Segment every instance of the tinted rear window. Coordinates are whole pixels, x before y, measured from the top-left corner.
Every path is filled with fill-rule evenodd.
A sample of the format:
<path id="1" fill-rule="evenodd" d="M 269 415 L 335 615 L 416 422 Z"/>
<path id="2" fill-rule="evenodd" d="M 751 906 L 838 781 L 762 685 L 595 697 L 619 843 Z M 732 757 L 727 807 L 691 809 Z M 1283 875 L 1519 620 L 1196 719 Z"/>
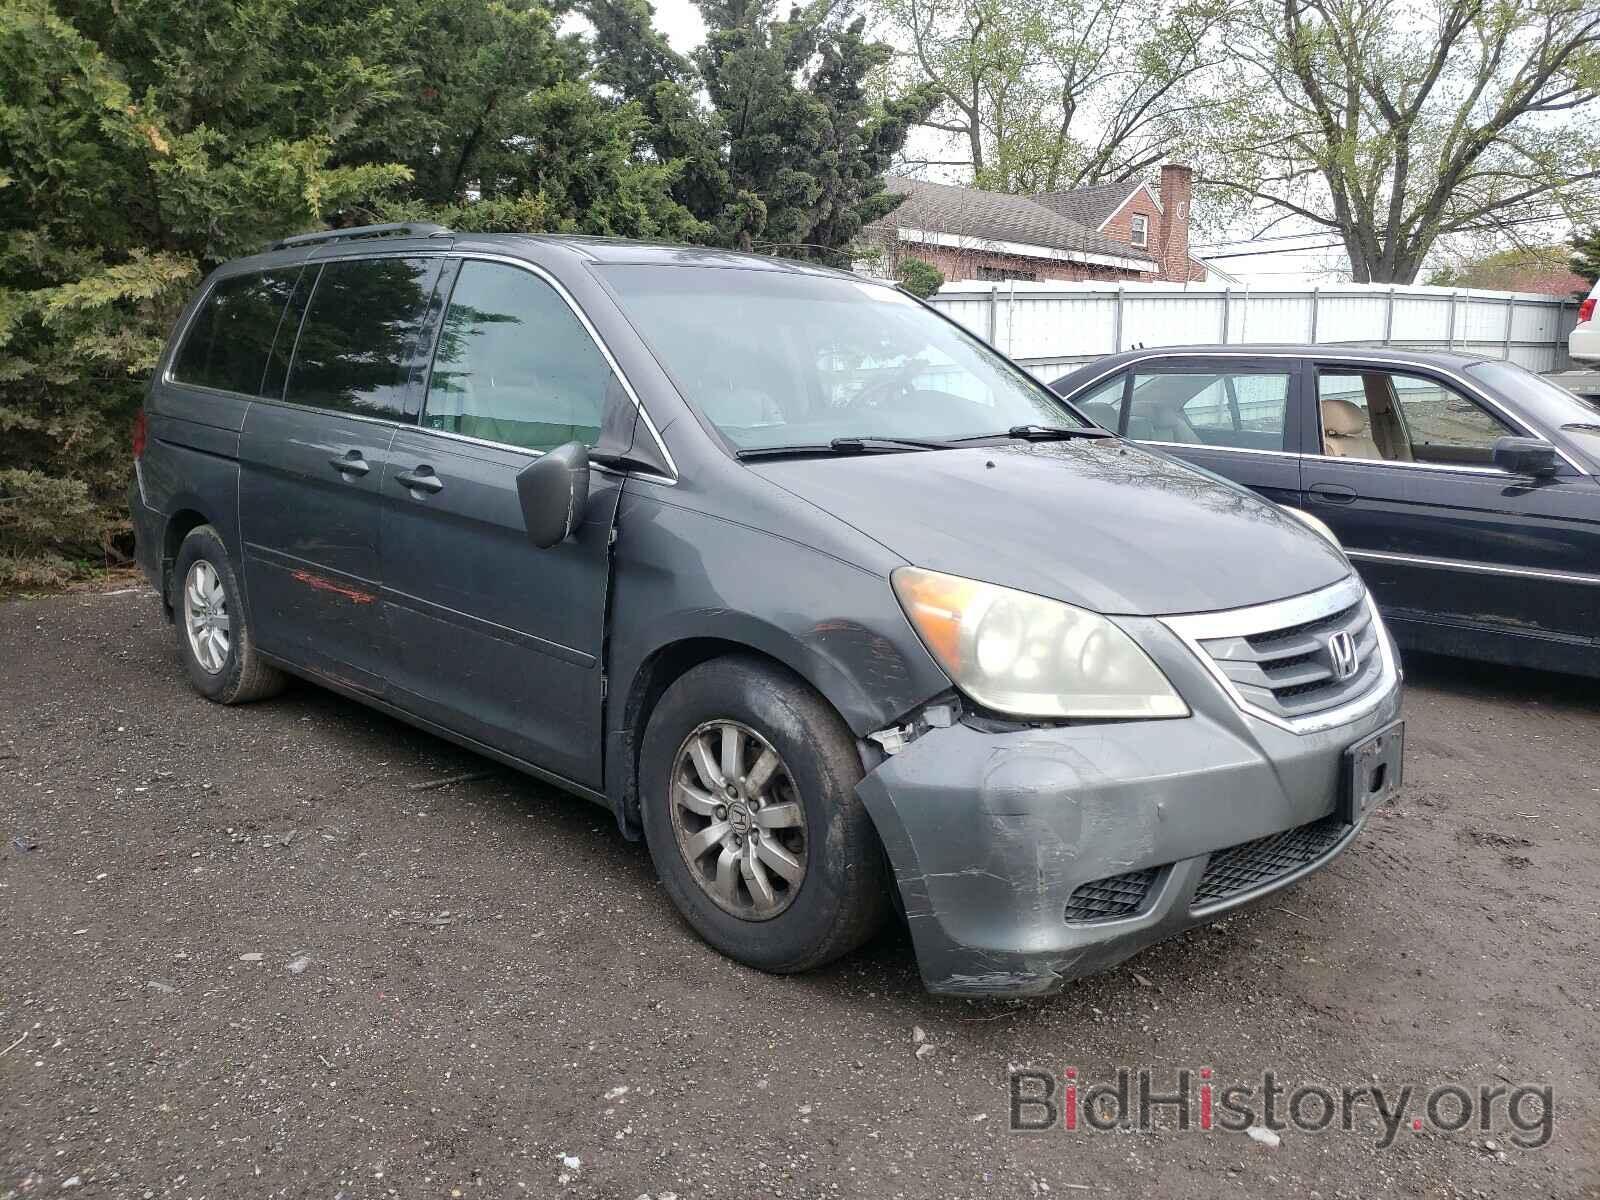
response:
<path id="1" fill-rule="evenodd" d="M 428 259 L 385 258 L 331 262 L 322 267 L 299 333 L 284 399 L 309 406 L 391 418 L 403 417 L 406 383 L 420 319 L 436 273 L 436 261 Z"/>
<path id="2" fill-rule="evenodd" d="M 211 290 L 190 325 L 183 344 L 173 364 L 172 375 L 178 382 L 257 395 L 284 308 L 299 270 L 294 270 L 237 276 L 219 281 Z"/>
<path id="3" fill-rule="evenodd" d="M 300 272 L 286 307 L 278 336 L 269 355 L 260 391 L 261 396 L 277 399 L 282 399 L 296 339 L 318 274 L 317 267 L 310 267 Z"/>

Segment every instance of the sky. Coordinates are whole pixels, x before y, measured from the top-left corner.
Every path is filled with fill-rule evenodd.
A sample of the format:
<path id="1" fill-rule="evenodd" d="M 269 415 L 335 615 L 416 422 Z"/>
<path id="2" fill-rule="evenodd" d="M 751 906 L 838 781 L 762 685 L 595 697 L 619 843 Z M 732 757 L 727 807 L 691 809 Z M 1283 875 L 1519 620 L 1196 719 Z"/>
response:
<path id="1" fill-rule="evenodd" d="M 700 45 L 704 39 L 705 27 L 699 11 L 690 0 L 654 0 L 656 26 L 668 39 L 673 48 L 680 53 L 687 53 Z"/>

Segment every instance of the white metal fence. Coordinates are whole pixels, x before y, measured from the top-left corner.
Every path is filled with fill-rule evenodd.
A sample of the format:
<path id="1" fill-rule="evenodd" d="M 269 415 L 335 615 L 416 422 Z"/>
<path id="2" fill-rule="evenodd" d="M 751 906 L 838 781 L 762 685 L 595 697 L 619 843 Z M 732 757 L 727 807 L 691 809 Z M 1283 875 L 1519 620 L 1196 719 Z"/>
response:
<path id="1" fill-rule="evenodd" d="M 1240 287 L 1127 284 L 954 283 L 941 290 L 932 303 L 1046 381 L 1077 364 L 1133 347 L 1216 344 L 1315 343 L 1456 351 L 1509 360 L 1541 373 L 1568 368 L 1567 336 L 1576 322 L 1577 300 L 1525 293 L 1489 292 L 1418 286 L 1343 285 L 1303 290 L 1262 290 Z"/>

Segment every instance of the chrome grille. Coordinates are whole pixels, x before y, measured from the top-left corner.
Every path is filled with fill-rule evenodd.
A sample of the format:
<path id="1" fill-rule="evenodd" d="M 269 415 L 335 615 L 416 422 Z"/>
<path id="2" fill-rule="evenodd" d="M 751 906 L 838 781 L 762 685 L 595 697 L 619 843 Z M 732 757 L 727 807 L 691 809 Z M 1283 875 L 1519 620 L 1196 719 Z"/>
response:
<path id="1" fill-rule="evenodd" d="M 1350 827 L 1333 815 L 1299 827 L 1227 848 L 1211 854 L 1191 902 L 1191 908 L 1198 909 L 1238 896 L 1279 879 L 1315 862 L 1326 855 L 1338 844 Z"/>
<path id="2" fill-rule="evenodd" d="M 1132 914 L 1142 907 L 1158 874 L 1158 867 L 1107 877 L 1080 885 L 1073 891 L 1065 908 L 1064 919 L 1070 922 L 1102 920 Z"/>
<path id="3" fill-rule="evenodd" d="M 1354 701 L 1376 688 L 1387 672 L 1381 629 L 1374 620 L 1363 589 L 1352 579 L 1307 596 L 1249 609 L 1168 619 L 1168 623 L 1207 656 L 1245 704 L 1270 715 L 1291 722 Z M 1335 640 L 1345 638 L 1356 659 L 1355 671 L 1341 679 Z"/>

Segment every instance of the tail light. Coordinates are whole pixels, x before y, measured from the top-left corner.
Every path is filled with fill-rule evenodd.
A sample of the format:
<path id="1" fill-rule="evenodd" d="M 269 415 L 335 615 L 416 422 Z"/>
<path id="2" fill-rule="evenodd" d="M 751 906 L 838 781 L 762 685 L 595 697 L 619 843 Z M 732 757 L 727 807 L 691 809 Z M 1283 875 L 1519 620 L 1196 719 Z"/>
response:
<path id="1" fill-rule="evenodd" d="M 1591 296 L 1581 301 L 1578 311 L 1578 319 L 1580 323 L 1587 322 L 1594 318 L 1596 306 L 1596 297 Z"/>
<path id="2" fill-rule="evenodd" d="M 137 410 L 132 424 L 131 437 L 132 454 L 135 461 L 140 460 L 145 450 L 147 439 L 147 424 L 145 412 L 142 407 Z"/>

